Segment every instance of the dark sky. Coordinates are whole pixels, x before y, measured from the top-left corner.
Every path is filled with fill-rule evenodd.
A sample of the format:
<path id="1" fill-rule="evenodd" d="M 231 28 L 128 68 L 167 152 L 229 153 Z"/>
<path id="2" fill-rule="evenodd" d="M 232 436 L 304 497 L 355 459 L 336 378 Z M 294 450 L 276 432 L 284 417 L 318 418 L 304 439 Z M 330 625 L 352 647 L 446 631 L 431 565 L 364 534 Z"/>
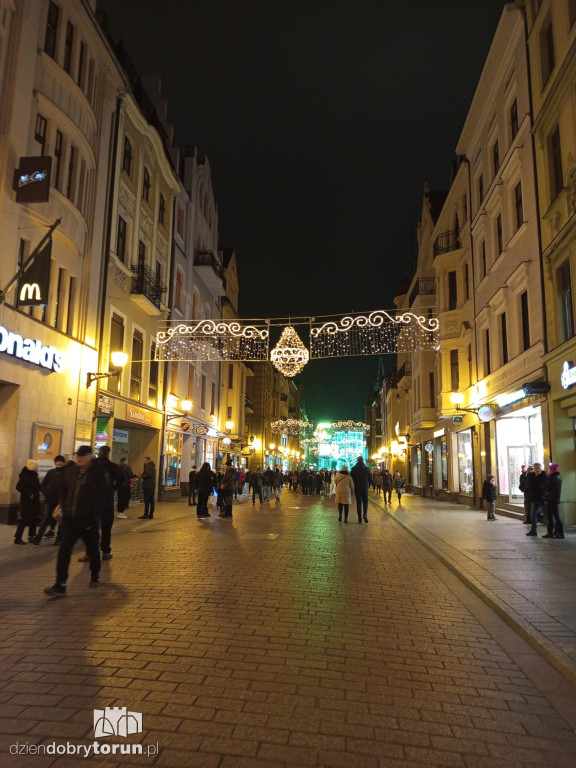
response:
<path id="1" fill-rule="evenodd" d="M 242 317 L 312 316 L 391 308 L 394 287 L 410 270 L 425 180 L 435 189 L 447 189 L 456 143 L 504 4 L 501 0 L 180 0 L 99 0 L 98 9 L 107 11 L 111 36 L 122 40 L 139 71 L 161 73 L 178 144 L 195 144 L 209 158 L 220 221 L 220 244 L 236 247 L 240 274 L 240 313 Z M 310 362 L 303 375 L 309 416 L 316 419 L 363 419 L 363 403 L 378 369 L 376 357 Z"/>

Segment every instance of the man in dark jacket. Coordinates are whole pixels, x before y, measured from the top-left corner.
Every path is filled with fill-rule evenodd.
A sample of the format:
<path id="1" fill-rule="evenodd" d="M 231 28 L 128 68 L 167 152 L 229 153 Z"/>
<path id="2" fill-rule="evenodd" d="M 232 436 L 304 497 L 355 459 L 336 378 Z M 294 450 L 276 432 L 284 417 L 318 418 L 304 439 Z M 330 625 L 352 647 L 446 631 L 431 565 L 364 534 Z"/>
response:
<path id="1" fill-rule="evenodd" d="M 118 466 L 120 477 L 120 484 L 118 488 L 117 515 L 119 519 L 129 519 L 125 512 L 128 508 L 132 490 L 132 480 L 136 477 L 127 461 L 127 458 L 123 457 L 120 461 L 119 468 Z"/>
<path id="2" fill-rule="evenodd" d="M 99 523 L 101 515 L 105 510 L 110 488 L 110 479 L 101 462 L 94 461 L 91 447 L 86 445 L 78 448 L 76 464 L 65 469 L 60 498 L 62 513 L 62 541 L 58 553 L 56 583 L 43 591 L 50 597 L 65 596 L 72 549 L 80 537 L 85 544 L 90 560 L 91 579 L 89 587 L 98 587 L 101 562 L 99 547 Z"/>
<path id="3" fill-rule="evenodd" d="M 149 456 L 145 456 L 142 476 L 142 487 L 144 498 L 144 514 L 138 519 L 152 519 L 155 511 L 155 499 L 156 473 L 155 464 Z"/>
<path id="4" fill-rule="evenodd" d="M 391 499 L 393 487 L 393 477 L 389 470 L 385 469 L 383 473 L 382 481 L 384 502 L 385 503 L 391 504 Z"/>
<path id="5" fill-rule="evenodd" d="M 533 463 L 534 472 L 528 474 L 525 480 L 525 491 L 529 494 L 531 501 L 530 517 L 531 519 L 531 529 L 527 532 L 526 536 L 537 536 L 537 529 L 538 517 L 544 502 L 544 494 L 546 479 L 546 475 L 542 472 L 542 467 L 540 463 Z"/>
<path id="6" fill-rule="evenodd" d="M 196 500 L 197 490 L 196 486 L 197 466 L 193 465 L 191 470 L 189 472 L 189 485 L 188 506 L 196 506 L 197 502 Z"/>
<path id="7" fill-rule="evenodd" d="M 112 559 L 111 548 L 111 532 L 114 520 L 114 493 L 119 491 L 122 484 L 123 478 L 120 472 L 118 465 L 110 460 L 111 448 L 106 445 L 99 448 L 97 462 L 101 463 L 108 476 L 110 481 L 102 492 L 105 497 L 105 505 L 104 510 L 101 516 L 101 528 L 100 545 L 103 560 L 108 560 Z"/>
<path id="8" fill-rule="evenodd" d="M 358 521 L 361 524 L 363 519 L 365 523 L 368 523 L 367 513 L 368 509 L 368 494 L 370 486 L 373 481 L 372 474 L 369 468 L 365 465 L 363 457 L 359 456 L 355 465 L 350 472 L 353 480 L 357 507 Z"/>
<path id="9" fill-rule="evenodd" d="M 561 492 L 562 480 L 559 471 L 558 464 L 550 463 L 548 476 L 546 477 L 544 489 L 544 497 L 547 504 L 547 532 L 542 538 L 564 539 L 563 526 L 559 513 L 559 505 Z"/>
<path id="10" fill-rule="evenodd" d="M 54 511 L 59 502 L 61 489 L 65 470 L 65 460 L 62 455 L 58 455 L 54 460 L 55 466 L 47 472 L 40 485 L 40 489 L 44 495 L 46 502 L 46 508 L 43 519 L 37 534 L 33 542 L 36 546 L 40 544 L 43 536 L 50 537 L 54 537 L 54 530 L 56 522 L 53 516 Z M 48 526 L 50 526 L 50 531 L 44 534 Z"/>

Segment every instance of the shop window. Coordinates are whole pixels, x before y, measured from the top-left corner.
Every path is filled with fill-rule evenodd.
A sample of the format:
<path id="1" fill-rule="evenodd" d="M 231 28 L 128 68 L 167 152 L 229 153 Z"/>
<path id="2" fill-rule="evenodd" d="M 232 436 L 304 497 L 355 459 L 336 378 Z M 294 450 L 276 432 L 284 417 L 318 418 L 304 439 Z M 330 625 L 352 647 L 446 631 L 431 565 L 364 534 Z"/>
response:
<path id="1" fill-rule="evenodd" d="M 182 433 L 168 430 L 166 434 L 166 470 L 164 483 L 166 488 L 171 488 L 175 489 L 180 487 L 183 443 L 183 437 Z"/>
<path id="2" fill-rule="evenodd" d="M 143 334 L 138 330 L 134 330 L 132 344 L 131 372 L 130 379 L 130 398 L 137 401 L 141 401 L 141 396 L 143 349 Z"/>
<path id="3" fill-rule="evenodd" d="M 414 486 L 421 488 L 422 486 L 422 449 L 420 445 L 415 447 L 414 455 L 414 459 L 413 478 L 412 478 Z"/>
<path id="4" fill-rule="evenodd" d="M 72 59 L 74 35 L 74 27 L 69 20 L 66 25 L 66 31 L 64 43 L 64 48 L 63 69 L 68 73 L 70 73 Z"/>
<path id="5" fill-rule="evenodd" d="M 468 429 L 457 433 L 458 472 L 459 484 L 459 493 L 467 495 L 473 495 L 473 462 L 472 439 L 472 430 Z"/>
<path id="6" fill-rule="evenodd" d="M 518 109 L 517 100 L 514 100 L 511 106 L 510 111 L 510 125 L 511 135 L 512 141 L 518 133 L 519 128 L 518 115 Z"/>
<path id="7" fill-rule="evenodd" d="M 433 471 L 434 459 L 433 460 L 434 455 L 432 451 L 427 451 L 425 455 L 427 472 L 427 487 L 432 488 L 434 487 L 434 475 Z"/>
<path id="8" fill-rule="evenodd" d="M 59 7 L 51 0 L 48 7 L 48 13 L 45 33 L 44 50 L 47 55 L 54 58 L 55 54 L 59 19 Z"/>
<path id="9" fill-rule="evenodd" d="M 440 448 L 441 452 L 441 474 L 442 490 L 448 490 L 448 462 L 447 443 L 447 439 L 444 435 L 441 439 L 441 444 Z"/>
<path id="10" fill-rule="evenodd" d="M 125 262 L 126 254 L 127 226 L 125 219 L 120 215 L 118 218 L 118 225 L 116 249 L 116 254 L 119 259 L 123 262 Z"/>
<path id="11" fill-rule="evenodd" d="M 572 293 L 570 264 L 567 259 L 557 270 L 558 312 L 558 318 L 560 341 L 563 342 L 574 336 L 573 301 Z"/>
<path id="12" fill-rule="evenodd" d="M 125 135 L 124 140 L 123 157 L 122 170 L 129 176 L 131 176 L 132 160 L 132 146 L 129 138 Z"/>
<path id="13" fill-rule="evenodd" d="M 521 323 L 522 335 L 523 351 L 529 349 L 530 345 L 530 327 L 529 314 L 528 293 L 526 291 L 521 294 L 520 300 L 521 308 Z"/>
<path id="14" fill-rule="evenodd" d="M 151 360 L 149 370 L 148 406 L 157 407 L 158 393 L 158 383 L 159 365 L 156 359 L 156 342 L 152 340 L 150 350 L 150 356 Z"/>

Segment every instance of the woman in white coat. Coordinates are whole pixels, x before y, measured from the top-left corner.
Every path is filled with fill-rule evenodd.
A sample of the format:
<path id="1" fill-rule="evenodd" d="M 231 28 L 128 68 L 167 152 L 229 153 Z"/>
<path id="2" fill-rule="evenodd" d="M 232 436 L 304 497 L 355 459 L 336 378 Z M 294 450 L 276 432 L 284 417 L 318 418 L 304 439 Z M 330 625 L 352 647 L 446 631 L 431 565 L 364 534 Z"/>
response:
<path id="1" fill-rule="evenodd" d="M 344 511 L 344 522 L 348 524 L 348 518 L 349 506 L 352 502 L 354 495 L 354 483 L 352 478 L 348 472 L 347 466 L 342 466 L 339 473 L 335 477 L 336 490 L 335 493 L 335 499 L 338 506 L 339 515 L 338 522 L 342 522 L 342 514 Z"/>

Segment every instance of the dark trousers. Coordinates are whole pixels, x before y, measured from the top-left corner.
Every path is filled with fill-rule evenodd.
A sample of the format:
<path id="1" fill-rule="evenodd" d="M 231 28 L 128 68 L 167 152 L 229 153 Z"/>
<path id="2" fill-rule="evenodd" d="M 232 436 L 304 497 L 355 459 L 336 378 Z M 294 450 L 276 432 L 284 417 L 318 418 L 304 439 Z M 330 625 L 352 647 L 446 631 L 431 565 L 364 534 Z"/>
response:
<path id="1" fill-rule="evenodd" d="M 551 535 L 555 534 L 559 535 L 563 535 L 563 525 L 559 515 L 559 511 L 558 502 L 547 502 L 547 533 Z"/>
<path id="2" fill-rule="evenodd" d="M 100 541 L 100 547 L 103 554 L 109 554 L 111 550 L 111 532 L 114 521 L 114 511 L 113 502 L 102 514 L 100 526 L 101 526 Z"/>
<path id="3" fill-rule="evenodd" d="M 392 491 L 392 486 L 388 487 L 384 486 L 383 490 L 384 500 L 387 498 L 388 503 L 391 503 Z"/>
<path id="4" fill-rule="evenodd" d="M 191 505 L 195 505 L 197 504 L 196 497 L 197 493 L 195 488 L 192 488 L 190 485 L 189 489 L 188 504 Z"/>
<path id="5" fill-rule="evenodd" d="M 527 523 L 531 523 L 531 503 L 529 498 L 525 494 L 524 499 L 524 508 L 526 517 L 526 521 Z"/>
<path id="6" fill-rule="evenodd" d="M 34 538 L 36 533 L 36 527 L 38 515 L 36 511 L 27 511 L 22 513 L 15 533 L 15 541 L 20 541 L 27 526 L 29 529 L 28 534 L 30 538 Z"/>
<path id="7" fill-rule="evenodd" d="M 254 505 L 255 503 L 255 498 L 257 494 L 260 501 L 261 504 L 263 500 L 262 488 L 263 487 L 254 485 L 253 487 L 252 485 L 252 501 Z"/>
<path id="8" fill-rule="evenodd" d="M 68 578 L 71 555 L 74 546 L 79 539 L 83 540 L 87 553 L 90 558 L 90 567 L 93 581 L 99 578 L 101 564 L 99 546 L 99 518 L 87 517 L 85 518 L 65 518 L 61 526 L 62 530 L 62 542 L 58 551 L 57 570 L 57 582 L 62 585 L 66 584 Z"/>
<path id="9" fill-rule="evenodd" d="M 203 489 L 199 489 L 198 491 L 197 512 L 197 516 L 200 517 L 209 515 L 208 508 L 208 502 L 210 494 L 208 490 Z"/>
<path id="10" fill-rule="evenodd" d="M 233 494 L 233 490 L 220 490 L 222 512 L 223 516 L 228 517 L 232 517 Z"/>
<path id="11" fill-rule="evenodd" d="M 368 489 L 359 489 L 355 491 L 357 509 L 358 517 L 361 518 L 363 513 L 365 518 L 367 517 L 368 505 Z"/>
<path id="12" fill-rule="evenodd" d="M 347 520 L 348 518 L 349 509 L 349 505 L 347 504 L 342 503 L 338 503 L 339 519 L 343 518 L 342 517 L 342 513 L 344 512 L 344 519 Z"/>
<path id="13" fill-rule="evenodd" d="M 131 490 L 130 486 L 126 487 L 123 486 L 118 489 L 118 501 L 117 503 L 118 513 L 124 513 L 125 510 L 128 509 L 131 495 Z"/>
<path id="14" fill-rule="evenodd" d="M 56 520 L 52 517 L 52 513 L 58 504 L 57 500 L 53 500 L 46 503 L 44 515 L 37 534 L 37 538 L 41 540 L 46 530 L 49 526 L 53 532 L 56 524 Z"/>
<path id="15" fill-rule="evenodd" d="M 144 503 L 144 516 L 152 518 L 155 510 L 155 489 L 143 489 Z"/>

